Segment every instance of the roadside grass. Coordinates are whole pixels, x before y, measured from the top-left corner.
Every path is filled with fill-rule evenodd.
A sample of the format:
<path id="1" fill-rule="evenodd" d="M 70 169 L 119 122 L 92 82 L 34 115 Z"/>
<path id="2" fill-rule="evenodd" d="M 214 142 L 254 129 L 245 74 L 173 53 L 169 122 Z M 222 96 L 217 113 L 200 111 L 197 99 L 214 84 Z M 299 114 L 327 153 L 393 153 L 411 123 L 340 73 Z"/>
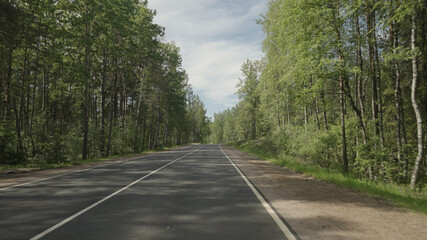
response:
<path id="1" fill-rule="evenodd" d="M 26 164 L 14 165 L 0 165 L 0 170 L 10 170 L 17 169 L 34 168 L 42 170 L 60 168 L 86 164 L 105 161 L 123 157 L 137 156 L 143 154 L 167 150 L 175 148 L 180 146 L 170 146 L 172 147 L 167 147 L 149 150 L 137 153 L 129 153 L 117 155 L 113 155 L 108 157 L 96 158 L 90 158 L 83 160 L 81 159 L 73 161 L 68 161 L 57 163 L 35 162 L 30 161 Z M 185 145 L 179 145 L 182 146 L 187 146 Z"/>
<path id="2" fill-rule="evenodd" d="M 271 162 L 277 165 L 287 167 L 301 173 L 323 180 L 335 183 L 379 198 L 388 200 L 406 208 L 413 210 L 420 213 L 427 214 L 427 187 L 423 187 L 413 191 L 406 185 L 401 185 L 385 183 L 380 183 L 359 179 L 350 175 L 345 175 L 338 171 L 305 164 L 301 163 L 297 158 L 287 155 L 279 157 L 262 149 L 262 147 L 247 143 L 245 144 L 234 146 L 237 149 L 254 155 Z"/>

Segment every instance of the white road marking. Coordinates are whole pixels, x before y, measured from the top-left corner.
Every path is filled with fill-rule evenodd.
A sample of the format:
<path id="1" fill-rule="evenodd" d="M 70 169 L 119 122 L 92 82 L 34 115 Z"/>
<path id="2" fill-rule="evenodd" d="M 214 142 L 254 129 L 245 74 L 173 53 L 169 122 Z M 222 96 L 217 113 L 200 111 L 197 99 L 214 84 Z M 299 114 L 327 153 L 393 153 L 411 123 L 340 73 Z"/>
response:
<path id="1" fill-rule="evenodd" d="M 48 229 L 33 237 L 29 240 L 36 240 L 41 238 L 45 236 L 51 232 L 62 226 L 81 215 L 102 203 L 116 195 L 122 192 L 141 181 L 150 176 L 163 169 L 181 159 L 199 150 L 200 149 L 204 147 L 202 145 L 202 147 L 191 152 L 172 161 L 155 170 L 144 176 L 138 179 L 126 186 L 122 188 L 102 199 L 96 202 L 82 210 L 67 218 L 56 224 Z"/>
<path id="2" fill-rule="evenodd" d="M 145 158 L 153 155 L 149 154 L 151 155 L 141 157 L 137 157 L 121 161 L 115 162 L 94 167 L 90 168 L 87 168 L 70 172 L 49 177 L 36 180 L 19 184 L 10 186 L 8 187 L 0 188 L 0 192 L 3 191 L 13 188 L 28 185 L 39 182 L 56 178 L 72 174 L 77 173 L 83 172 L 91 170 L 108 166 L 116 164 L 124 163 L 139 159 Z M 172 153 L 177 152 L 181 152 L 179 151 L 167 151 L 163 153 L 159 153 L 159 154 Z"/>
<path id="3" fill-rule="evenodd" d="M 0 191 L 8 190 L 9 189 L 18 187 L 28 185 L 30 184 L 55 178 L 67 175 L 74 173 L 81 172 L 87 169 L 82 169 L 84 170 L 80 170 L 66 173 L 49 177 L 32 181 L 19 184 L 3 188 L 0 189 Z"/>
<path id="4" fill-rule="evenodd" d="M 220 145 L 219 145 L 221 150 L 223 153 L 234 167 L 250 188 L 267 211 L 271 216 L 282 231 L 286 237 L 290 240 L 297 240 L 297 239 L 287 226 L 284 224 L 280 218 L 267 202 L 263 197 L 253 185 L 235 164 L 224 151 Z"/>
<path id="5" fill-rule="evenodd" d="M 93 167 L 91 168 L 87 168 L 70 172 L 65 173 L 57 175 L 32 181 L 19 184 L 3 188 L 0 189 L 0 191 L 8 190 L 9 189 L 18 187 L 28 185 L 39 182 L 56 178 L 72 174 L 77 173 L 83 172 L 99 168 L 115 164 L 122 163 L 134 160 L 139 158 L 133 158 L 135 159 L 130 159 L 123 161 L 107 164 L 100 166 Z"/>

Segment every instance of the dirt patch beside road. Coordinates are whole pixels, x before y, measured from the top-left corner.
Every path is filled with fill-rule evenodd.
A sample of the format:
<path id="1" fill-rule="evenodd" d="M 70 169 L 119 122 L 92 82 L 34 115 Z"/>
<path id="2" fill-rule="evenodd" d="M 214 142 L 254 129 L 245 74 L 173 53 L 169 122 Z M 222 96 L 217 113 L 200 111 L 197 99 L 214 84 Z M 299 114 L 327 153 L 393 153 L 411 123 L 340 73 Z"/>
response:
<path id="1" fill-rule="evenodd" d="M 233 161 L 246 175 L 297 233 L 301 239 L 323 239 L 327 240 L 342 239 L 352 240 L 361 239 L 383 240 L 404 239 L 427 239 L 427 216 L 403 209 L 387 201 L 375 198 L 351 189 L 317 179 L 271 163 L 227 146 L 223 146 L 224 150 Z"/>

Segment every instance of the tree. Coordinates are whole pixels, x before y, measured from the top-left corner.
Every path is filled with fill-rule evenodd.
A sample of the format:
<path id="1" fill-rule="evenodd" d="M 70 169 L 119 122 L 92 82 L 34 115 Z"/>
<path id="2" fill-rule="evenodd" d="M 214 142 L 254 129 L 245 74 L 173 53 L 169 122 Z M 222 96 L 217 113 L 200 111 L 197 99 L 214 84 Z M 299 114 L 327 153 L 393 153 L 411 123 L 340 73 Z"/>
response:
<path id="1" fill-rule="evenodd" d="M 291 155 L 309 164 L 338 169 L 371 181 L 407 184 L 414 189 L 418 181 L 424 182 L 425 164 L 425 137 L 423 133 L 426 126 L 423 120 L 427 115 L 427 86 L 424 80 L 427 75 L 426 2 L 421 0 L 402 1 L 394 0 L 380 1 L 366 0 L 362 1 L 318 0 L 299 1 L 295 0 L 271 0 L 266 14 L 259 21 L 265 33 L 263 65 L 254 92 L 249 72 L 252 61 L 247 61 L 242 68 L 245 73 L 238 86 L 239 101 L 235 106 L 216 115 L 211 127 L 212 139 L 219 142 L 218 133 L 223 135 L 222 141 L 243 141 L 256 140 L 257 146 L 279 154 Z M 250 118 L 256 116 L 256 137 L 252 136 Z M 408 172 L 412 172 L 412 180 L 407 179 Z M 252 104 L 253 97 L 258 98 L 256 105 Z"/>
<path id="2" fill-rule="evenodd" d="M 417 149 L 418 149 L 410 184 L 411 189 L 414 189 L 417 179 L 420 163 L 423 156 L 423 122 L 420 110 L 419 109 L 417 101 L 416 94 L 418 75 L 418 70 L 417 51 L 416 53 L 417 47 L 416 39 L 417 23 L 416 15 L 417 9 L 415 5 L 412 11 L 411 41 L 412 59 L 412 79 L 411 96 L 411 100 L 413 108 L 415 113 L 417 126 Z"/>
<path id="3" fill-rule="evenodd" d="M 0 1 L 0 158 L 0 164 L 16 164 L 30 162 L 37 164 L 52 163 L 141 151 L 148 149 L 191 142 L 193 133 L 189 123 L 193 120 L 186 97 L 191 87 L 181 63 L 179 48 L 175 44 L 162 42 L 164 28 L 152 22 L 156 12 L 147 8 L 147 1 L 121 0 L 90 1 L 86 0 L 24 1 Z M 203 119 L 198 127 L 197 140 L 206 139 L 208 122 L 202 101 L 198 99 L 197 119 Z"/>
<path id="4" fill-rule="evenodd" d="M 252 62 L 248 59 L 243 64 L 241 68 L 242 73 L 243 77 L 237 85 L 237 94 L 244 104 L 240 112 L 242 120 L 249 120 L 249 126 L 247 126 L 243 123 L 242 129 L 250 129 L 250 134 L 243 134 L 246 135 L 250 135 L 250 139 L 255 139 L 257 135 L 257 121 L 259 96 L 257 88 L 259 81 L 259 75 L 261 71 L 261 62 L 257 61 Z"/>

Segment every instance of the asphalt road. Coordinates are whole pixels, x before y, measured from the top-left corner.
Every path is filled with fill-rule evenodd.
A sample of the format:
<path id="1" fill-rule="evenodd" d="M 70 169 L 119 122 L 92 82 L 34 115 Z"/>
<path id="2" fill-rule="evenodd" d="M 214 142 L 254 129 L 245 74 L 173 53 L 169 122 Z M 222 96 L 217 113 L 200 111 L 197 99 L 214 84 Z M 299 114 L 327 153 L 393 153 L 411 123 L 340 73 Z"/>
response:
<path id="1" fill-rule="evenodd" d="M 232 163 L 218 145 L 193 145 L 187 147 L 130 161 L 117 163 L 60 176 L 37 182 L 0 191 L 0 239 L 103 239 L 246 239 L 288 239 L 289 235 L 285 226 L 274 212 Z"/>

